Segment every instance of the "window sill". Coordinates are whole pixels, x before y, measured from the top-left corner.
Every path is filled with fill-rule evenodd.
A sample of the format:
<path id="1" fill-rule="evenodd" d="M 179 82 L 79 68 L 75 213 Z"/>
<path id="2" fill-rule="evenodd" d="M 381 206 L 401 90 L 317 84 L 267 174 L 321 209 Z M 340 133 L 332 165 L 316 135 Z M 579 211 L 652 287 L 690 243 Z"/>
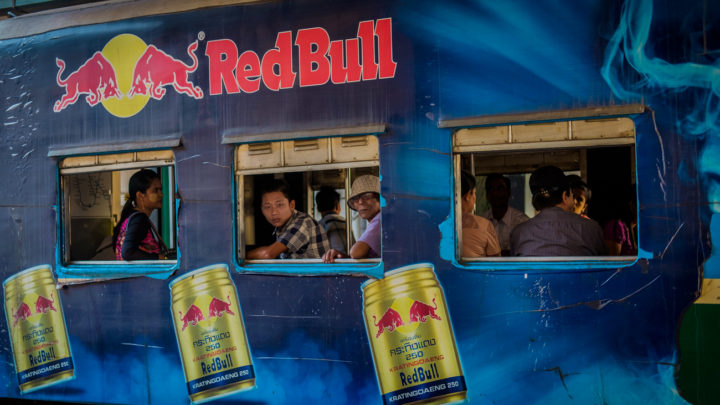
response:
<path id="1" fill-rule="evenodd" d="M 502 272 L 506 271 L 537 272 L 548 270 L 555 272 L 560 271 L 566 271 L 573 272 L 585 270 L 599 270 L 613 268 L 627 267 L 637 263 L 639 256 L 567 256 L 565 257 L 490 257 L 474 258 L 464 257 L 459 259 L 455 264 L 465 269 L 483 271 L 497 271 Z"/>
<path id="2" fill-rule="evenodd" d="M 56 273 L 59 280 L 63 280 L 60 284 L 78 284 L 83 282 L 91 282 L 130 277 L 145 276 L 153 278 L 164 279 L 168 279 L 178 267 L 178 260 L 140 260 L 138 261 L 77 261 L 57 266 Z"/>
<path id="3" fill-rule="evenodd" d="M 377 278 L 381 278 L 384 272 L 384 268 L 381 259 L 337 259 L 335 263 L 323 263 L 321 259 L 277 259 L 273 260 L 246 260 L 240 263 L 236 263 L 236 270 L 242 273 L 246 273 L 311 276 L 343 275 L 362 276 L 367 276 Z"/>

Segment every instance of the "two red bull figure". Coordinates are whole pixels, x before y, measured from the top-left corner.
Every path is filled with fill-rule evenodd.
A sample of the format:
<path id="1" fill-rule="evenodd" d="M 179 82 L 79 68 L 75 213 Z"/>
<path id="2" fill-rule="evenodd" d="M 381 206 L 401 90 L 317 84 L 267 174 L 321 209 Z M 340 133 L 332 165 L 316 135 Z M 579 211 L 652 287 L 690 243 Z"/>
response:
<path id="1" fill-rule="evenodd" d="M 192 65 L 186 64 L 180 60 L 173 57 L 153 45 L 148 46 L 135 64 L 132 74 L 131 85 L 126 97 L 130 99 L 138 95 L 151 97 L 160 101 L 166 93 L 165 87 L 170 86 L 177 92 L 198 99 L 203 98 L 203 90 L 188 80 L 188 74 L 196 71 L 198 66 L 198 59 L 196 55 L 198 40 L 188 45 L 187 52 L 192 60 Z M 75 71 L 71 73 L 64 79 L 61 78 L 67 64 L 61 59 L 56 57 L 56 63 L 59 69 L 56 79 L 57 84 L 65 89 L 65 93 L 54 105 L 53 111 L 59 112 L 78 101 L 83 94 L 87 103 L 91 107 L 107 99 L 114 97 L 121 101 L 123 94 L 118 83 L 118 74 L 112 64 L 104 54 L 98 51 Z"/>

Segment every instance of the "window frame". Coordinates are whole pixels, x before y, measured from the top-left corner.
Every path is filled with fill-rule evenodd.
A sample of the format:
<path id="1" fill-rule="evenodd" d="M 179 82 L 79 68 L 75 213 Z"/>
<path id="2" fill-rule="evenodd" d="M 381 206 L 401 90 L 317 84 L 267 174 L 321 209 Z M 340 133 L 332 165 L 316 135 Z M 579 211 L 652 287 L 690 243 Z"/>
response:
<path id="1" fill-rule="evenodd" d="M 357 127 L 288 132 L 253 135 L 232 133 L 225 135 L 223 143 L 233 144 L 233 203 L 234 207 L 233 230 L 233 259 L 235 268 L 238 272 L 249 273 L 288 275 L 355 275 L 375 277 L 382 277 L 384 270 L 381 247 L 380 258 L 364 259 L 336 259 L 335 263 L 329 264 L 323 263 L 321 259 L 286 259 L 246 260 L 244 207 L 245 203 L 245 176 L 264 174 L 299 172 L 376 167 L 380 175 L 380 152 L 379 143 L 380 135 L 385 132 L 385 124 L 377 124 Z M 280 153 L 285 154 L 285 143 L 318 140 L 327 140 L 329 154 L 332 154 L 333 140 L 351 139 L 357 137 L 374 137 L 377 148 L 374 159 L 354 160 L 333 162 L 331 156 L 328 163 L 320 164 L 300 164 L 249 169 L 240 167 L 239 158 L 240 149 L 244 146 L 279 143 L 281 149 Z M 350 187 L 350 180 L 346 175 L 345 188 L 349 193 Z M 346 215 L 347 221 L 351 215 Z"/>
<path id="2" fill-rule="evenodd" d="M 608 268 L 619 268 L 630 267 L 640 260 L 653 258 L 640 247 L 642 242 L 639 212 L 640 202 L 640 195 L 636 192 L 638 253 L 636 256 L 560 256 L 538 257 L 490 257 L 462 258 L 462 234 L 461 209 L 460 183 L 461 155 L 468 153 L 507 153 L 527 151 L 552 151 L 584 149 L 595 146 L 629 146 L 634 148 L 633 165 L 636 189 L 638 184 L 637 166 L 638 152 L 638 138 L 636 133 L 638 117 L 647 114 L 645 105 L 627 105 L 601 108 L 558 111 L 490 117 L 467 118 L 443 121 L 440 126 L 452 129 L 451 147 L 452 151 L 453 194 L 452 205 L 453 242 L 452 263 L 456 266 L 468 270 L 528 273 L 541 272 L 546 270 L 570 272 L 585 271 L 601 271 Z M 573 140 L 570 128 L 570 139 L 544 142 L 528 142 L 519 148 L 511 142 L 512 133 L 505 144 L 487 145 L 479 152 L 471 147 L 456 146 L 456 138 L 460 131 L 477 128 L 488 128 L 529 124 L 567 123 L 571 128 L 572 122 L 584 120 L 604 120 L 614 118 L 628 118 L 632 123 L 632 143 L 624 137 L 617 137 L 615 142 L 603 141 L 599 138 L 594 140 Z"/>
<path id="3" fill-rule="evenodd" d="M 177 243 L 178 227 L 177 217 L 180 201 L 177 192 L 177 170 L 174 150 L 167 148 L 149 150 L 127 150 L 98 153 L 69 154 L 59 153 L 54 155 L 57 159 L 57 206 L 56 219 L 57 239 L 55 257 L 58 282 L 65 285 L 78 284 L 139 276 L 166 279 L 180 266 L 180 248 Z M 71 218 L 67 182 L 70 175 L 159 167 L 169 167 L 172 181 L 172 195 L 169 199 L 171 203 L 175 243 L 177 250 L 177 257 L 173 260 L 140 260 L 131 262 L 111 260 L 70 260 L 69 254 L 70 226 L 68 222 Z"/>

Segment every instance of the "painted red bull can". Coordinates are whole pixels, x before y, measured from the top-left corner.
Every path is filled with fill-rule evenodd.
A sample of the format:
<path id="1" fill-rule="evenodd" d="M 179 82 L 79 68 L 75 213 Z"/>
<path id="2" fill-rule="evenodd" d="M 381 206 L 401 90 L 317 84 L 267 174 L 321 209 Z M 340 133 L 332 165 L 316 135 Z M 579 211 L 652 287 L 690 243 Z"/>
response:
<path id="1" fill-rule="evenodd" d="M 23 394 L 74 378 L 74 369 L 61 302 L 50 265 L 40 265 L 21 271 L 3 281 L 6 319 L 13 353 L 14 362 L 20 390 Z"/>
<path id="2" fill-rule="evenodd" d="M 433 265 L 429 263 L 420 263 L 399 268 L 386 273 L 384 279 L 370 280 L 362 284 L 365 325 L 372 352 L 383 402 L 388 405 L 417 404 L 438 404 L 465 400 L 467 390 L 457 350 L 451 323 L 442 289 L 435 275 Z"/>
<path id="3" fill-rule="evenodd" d="M 170 282 L 172 316 L 190 399 L 195 403 L 204 402 L 254 387 L 255 376 L 236 290 L 226 264 L 215 264 L 185 274 Z"/>

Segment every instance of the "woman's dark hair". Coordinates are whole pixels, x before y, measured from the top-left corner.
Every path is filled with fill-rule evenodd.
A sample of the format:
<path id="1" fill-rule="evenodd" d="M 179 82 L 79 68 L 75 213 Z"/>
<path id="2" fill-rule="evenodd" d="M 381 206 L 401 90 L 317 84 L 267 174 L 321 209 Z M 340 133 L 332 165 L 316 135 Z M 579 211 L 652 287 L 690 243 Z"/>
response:
<path id="1" fill-rule="evenodd" d="M 138 191 L 145 193 L 155 179 L 161 179 L 158 173 L 152 170 L 146 169 L 142 169 L 131 176 L 129 183 L 129 197 L 123 207 L 120 218 L 113 231 L 113 235 L 112 244 L 114 250 L 115 248 L 118 236 L 123 223 L 133 212 L 135 208 L 135 199 Z"/>
<path id="2" fill-rule="evenodd" d="M 461 171 L 461 197 L 464 197 L 470 191 L 475 188 L 476 184 L 476 180 L 474 176 L 470 173 L 466 171 Z"/>
<path id="3" fill-rule="evenodd" d="M 576 175 L 568 175 L 567 177 L 570 183 L 571 190 L 578 189 L 584 193 L 586 201 L 586 205 L 590 201 L 592 193 L 588 185 L 584 182 L 580 176 Z"/>
<path id="4" fill-rule="evenodd" d="M 560 168 L 553 166 L 544 166 L 534 171 L 529 180 L 529 184 L 532 194 L 532 203 L 535 209 L 539 211 L 543 209 L 553 207 L 562 202 L 564 192 L 570 192 L 570 183 L 568 179 Z"/>

